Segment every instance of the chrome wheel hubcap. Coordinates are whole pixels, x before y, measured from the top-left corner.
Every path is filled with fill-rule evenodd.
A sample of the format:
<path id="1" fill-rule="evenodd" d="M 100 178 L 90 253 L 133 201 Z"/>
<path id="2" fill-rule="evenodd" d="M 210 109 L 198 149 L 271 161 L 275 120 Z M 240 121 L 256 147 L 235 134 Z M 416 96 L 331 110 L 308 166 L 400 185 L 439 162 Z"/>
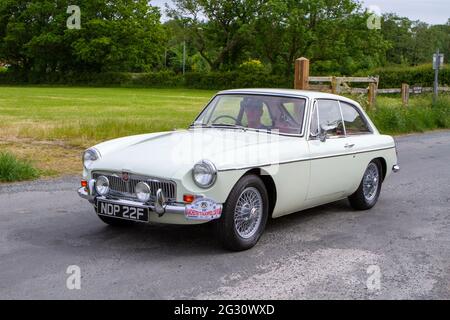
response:
<path id="1" fill-rule="evenodd" d="M 379 171 L 377 165 L 373 163 L 371 163 L 367 169 L 363 179 L 363 192 L 366 199 L 366 200 L 370 202 L 374 200 L 378 192 L 379 184 Z"/>
<path id="2" fill-rule="evenodd" d="M 251 187 L 245 189 L 241 194 L 238 199 L 235 209 L 234 216 L 235 228 L 239 236 L 245 239 L 249 239 L 255 235 L 262 221 L 263 205 L 262 197 L 260 193 L 256 188 Z"/>

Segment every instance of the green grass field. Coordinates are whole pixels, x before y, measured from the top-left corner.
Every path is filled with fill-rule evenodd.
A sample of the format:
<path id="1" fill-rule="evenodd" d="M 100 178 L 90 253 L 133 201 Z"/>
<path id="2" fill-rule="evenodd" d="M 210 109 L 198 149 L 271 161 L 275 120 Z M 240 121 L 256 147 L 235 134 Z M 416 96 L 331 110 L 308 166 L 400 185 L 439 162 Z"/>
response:
<path id="1" fill-rule="evenodd" d="M 13 131 L 18 138 L 31 138 L 41 140 L 63 140 L 72 145 L 85 147 L 90 144 L 106 139 L 141 133 L 163 131 L 187 127 L 215 92 L 192 90 L 160 89 L 94 88 L 17 87 L 0 87 L 0 129 L 2 133 Z"/>
<path id="2" fill-rule="evenodd" d="M 46 175 L 57 175 L 69 173 L 77 173 L 81 171 L 80 154 L 86 148 L 102 141 L 118 137 L 144 133 L 172 130 L 176 128 L 186 128 L 214 94 L 212 91 L 173 89 L 84 88 L 53 87 L 0 87 L 0 152 L 10 152 L 22 159 L 31 161 Z"/>
<path id="3" fill-rule="evenodd" d="M 24 160 L 32 161 L 44 175 L 57 175 L 81 171 L 80 155 L 83 149 L 102 141 L 118 137 L 144 133 L 165 131 L 187 127 L 215 93 L 211 91 L 180 89 L 98 88 L 54 87 L 0 87 L 0 152 L 9 152 Z M 444 96 L 436 107 L 431 106 L 431 96 L 412 97 L 410 108 L 401 107 L 400 97 L 378 97 L 377 109 L 368 112 L 381 132 L 388 134 L 398 134 L 424 131 L 450 127 L 450 96 Z"/>

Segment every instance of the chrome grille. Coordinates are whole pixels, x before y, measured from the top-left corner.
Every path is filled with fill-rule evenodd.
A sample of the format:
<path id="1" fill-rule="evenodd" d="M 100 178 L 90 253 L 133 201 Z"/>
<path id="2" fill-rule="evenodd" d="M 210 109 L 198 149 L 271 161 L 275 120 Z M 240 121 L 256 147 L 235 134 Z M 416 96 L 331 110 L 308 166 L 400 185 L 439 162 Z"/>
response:
<path id="1" fill-rule="evenodd" d="M 122 173 L 114 173 L 98 172 L 94 172 L 92 175 L 95 180 L 101 176 L 107 177 L 110 183 L 110 192 L 111 196 L 123 199 L 130 200 L 137 200 L 135 193 L 136 185 L 140 182 L 146 182 L 150 186 L 151 192 L 151 201 L 156 201 L 156 193 L 160 188 L 163 192 L 166 199 L 170 202 L 176 202 L 176 186 L 175 182 L 166 180 L 157 179 L 149 177 L 139 176 L 130 174 L 128 182 L 122 179 Z"/>

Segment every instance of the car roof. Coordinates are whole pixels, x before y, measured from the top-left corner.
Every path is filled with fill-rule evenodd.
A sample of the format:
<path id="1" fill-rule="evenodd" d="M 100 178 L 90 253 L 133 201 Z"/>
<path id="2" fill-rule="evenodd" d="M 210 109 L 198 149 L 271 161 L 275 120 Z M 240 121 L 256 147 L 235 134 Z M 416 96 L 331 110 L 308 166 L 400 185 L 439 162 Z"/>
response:
<path id="1" fill-rule="evenodd" d="M 231 90 L 227 90 L 219 92 L 218 94 L 254 94 L 265 95 L 263 94 L 272 95 L 284 95 L 291 96 L 306 97 L 312 99 L 332 99 L 337 100 L 346 101 L 353 104 L 359 104 L 355 101 L 345 97 L 333 94 L 326 93 L 314 91 L 299 90 L 289 89 L 235 89 Z"/>

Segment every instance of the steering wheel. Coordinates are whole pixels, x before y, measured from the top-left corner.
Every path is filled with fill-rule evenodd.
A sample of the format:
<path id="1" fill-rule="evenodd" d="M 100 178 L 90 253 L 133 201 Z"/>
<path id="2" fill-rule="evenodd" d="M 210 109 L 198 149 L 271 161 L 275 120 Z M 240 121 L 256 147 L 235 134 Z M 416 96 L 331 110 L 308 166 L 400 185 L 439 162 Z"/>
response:
<path id="1" fill-rule="evenodd" d="M 213 124 L 217 124 L 217 121 L 223 118 L 227 118 L 232 120 L 235 121 L 236 126 L 239 122 L 237 119 L 231 116 L 227 115 L 222 115 L 218 117 L 211 123 Z"/>

